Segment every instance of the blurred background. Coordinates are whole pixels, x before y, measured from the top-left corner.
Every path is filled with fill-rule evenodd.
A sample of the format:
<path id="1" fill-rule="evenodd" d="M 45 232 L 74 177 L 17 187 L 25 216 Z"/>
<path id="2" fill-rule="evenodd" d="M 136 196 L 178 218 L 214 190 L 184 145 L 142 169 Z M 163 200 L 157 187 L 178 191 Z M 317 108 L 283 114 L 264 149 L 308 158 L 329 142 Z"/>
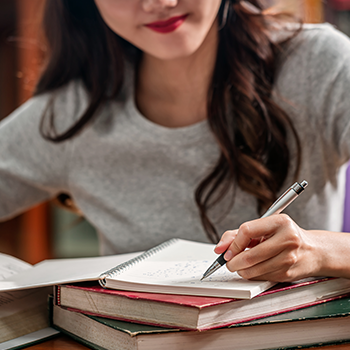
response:
<path id="1" fill-rule="evenodd" d="M 98 254 L 98 245 L 95 230 L 83 219 L 59 207 L 53 203 L 44 203 L 15 218 L 0 224 L 0 252 L 10 254 L 33 264 L 45 259 L 51 258 L 93 256 Z M 40 68 L 40 63 L 46 48 L 41 46 L 40 33 L 40 19 L 45 0 L 0 0 L 0 120 L 4 118 L 31 96 Z M 286 10 L 294 13 L 306 22 L 314 23 L 327 21 L 332 23 L 345 33 L 350 35 L 350 0 L 268 0 L 269 4 L 276 6 L 280 10 Z"/>

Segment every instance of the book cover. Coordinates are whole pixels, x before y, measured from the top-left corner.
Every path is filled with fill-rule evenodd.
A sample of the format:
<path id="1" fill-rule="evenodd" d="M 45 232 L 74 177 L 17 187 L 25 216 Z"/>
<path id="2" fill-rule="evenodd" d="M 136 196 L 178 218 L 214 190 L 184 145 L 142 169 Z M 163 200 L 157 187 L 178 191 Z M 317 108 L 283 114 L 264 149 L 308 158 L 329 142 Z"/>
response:
<path id="1" fill-rule="evenodd" d="M 0 350 L 17 350 L 29 347 L 38 344 L 55 337 L 59 335 L 59 331 L 51 327 L 47 327 L 38 331 L 30 333 L 20 337 L 9 340 L 5 342 L 0 343 Z"/>

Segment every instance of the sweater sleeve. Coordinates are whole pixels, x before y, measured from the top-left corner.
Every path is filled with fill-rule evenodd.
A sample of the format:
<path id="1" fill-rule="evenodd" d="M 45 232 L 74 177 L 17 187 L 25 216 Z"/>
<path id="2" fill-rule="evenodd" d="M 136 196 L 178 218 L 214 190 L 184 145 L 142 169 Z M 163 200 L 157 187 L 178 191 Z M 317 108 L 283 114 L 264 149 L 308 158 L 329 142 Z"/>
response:
<path id="1" fill-rule="evenodd" d="M 323 151 L 326 156 L 332 157 L 335 165 L 339 166 L 350 160 L 350 39 L 346 36 L 328 24 L 313 40 L 313 50 L 310 51 L 308 77 L 311 87 L 309 90 L 309 114 L 315 116 L 315 124 L 318 131 L 323 139 L 324 149 Z"/>
<path id="2" fill-rule="evenodd" d="M 48 200 L 63 191 L 68 191 L 67 174 L 69 167 L 69 155 L 72 141 L 67 141 L 60 143 L 55 143 L 45 140 L 40 133 L 40 122 L 51 98 L 52 94 L 44 94 L 30 99 L 0 123 L 0 220 L 6 220 L 41 202 Z M 76 86 L 70 86 L 57 94 L 54 100 L 53 109 L 57 123 L 58 131 L 67 128 L 73 121 L 74 116 L 80 113 L 77 103 Z"/>

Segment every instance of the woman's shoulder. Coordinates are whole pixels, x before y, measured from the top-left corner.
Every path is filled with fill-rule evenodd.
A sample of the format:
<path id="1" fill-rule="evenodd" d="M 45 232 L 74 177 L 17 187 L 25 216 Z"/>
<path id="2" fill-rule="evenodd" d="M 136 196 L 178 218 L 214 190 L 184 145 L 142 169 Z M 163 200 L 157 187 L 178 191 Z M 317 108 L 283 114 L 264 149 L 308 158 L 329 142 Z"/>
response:
<path id="1" fill-rule="evenodd" d="M 54 113 L 55 118 L 55 126 L 58 130 L 67 128 L 71 124 L 78 120 L 83 112 L 87 107 L 89 99 L 87 91 L 83 83 L 79 80 L 73 80 L 57 89 L 38 95 L 33 98 L 33 103 L 37 103 L 44 104 L 47 109 L 48 114 Z"/>
<path id="2" fill-rule="evenodd" d="M 302 24 L 299 29 L 296 29 L 296 24 L 286 29 L 288 30 L 280 32 L 283 39 L 287 33 L 292 33 L 292 27 L 294 26 L 295 34 L 289 34 L 293 36 L 284 46 L 282 57 L 285 60 L 291 57 L 307 64 L 326 66 L 347 60 L 350 58 L 350 38 L 341 32 L 332 25 L 328 23 L 324 23 L 320 24 Z"/>
<path id="3" fill-rule="evenodd" d="M 349 37 L 340 31 L 332 25 L 328 23 L 321 24 L 304 24 L 301 31 L 300 35 L 300 39 L 304 46 L 308 46 L 311 53 L 316 54 L 331 52 L 335 56 L 338 54 L 350 54 L 350 42 Z"/>
<path id="4" fill-rule="evenodd" d="M 295 92 L 299 94 L 303 88 L 308 89 L 312 86 L 325 86 L 332 83 L 344 70 L 350 70 L 350 39 L 330 24 L 325 23 L 323 24 L 304 24 L 298 29 L 293 23 L 294 29 L 289 28 L 288 33 L 293 36 L 288 40 L 281 41 L 281 49 L 278 60 L 276 70 L 276 74 L 279 86 L 289 86 L 289 90 L 295 87 Z M 285 32 L 281 31 L 282 32 L 285 38 Z"/>
<path id="5" fill-rule="evenodd" d="M 74 80 L 63 86 L 57 89 L 40 93 L 33 96 L 14 111 L 3 121 L 6 123 L 10 123 L 18 128 L 38 130 L 43 118 L 50 122 L 49 115 L 54 115 L 54 126 L 58 133 L 62 132 L 71 126 L 81 115 L 88 105 L 88 95 L 82 83 L 78 80 Z"/>
<path id="6" fill-rule="evenodd" d="M 87 92 L 85 88 L 83 83 L 78 79 L 74 79 L 65 84 L 58 88 L 37 93 L 28 100 L 32 103 L 37 103 L 42 104 L 51 101 L 55 102 L 56 106 L 65 106 L 69 108 L 74 108 L 77 104 L 84 103 L 87 98 Z"/>
<path id="7" fill-rule="evenodd" d="M 340 31 L 333 25 L 327 22 L 321 23 L 310 23 L 288 22 L 275 22 L 269 24 L 269 31 L 271 39 L 274 43 L 278 44 L 288 42 L 295 42 L 301 39 L 308 40 L 315 40 L 326 41 L 330 39 L 335 38 L 338 40 L 348 40 L 348 37 Z"/>

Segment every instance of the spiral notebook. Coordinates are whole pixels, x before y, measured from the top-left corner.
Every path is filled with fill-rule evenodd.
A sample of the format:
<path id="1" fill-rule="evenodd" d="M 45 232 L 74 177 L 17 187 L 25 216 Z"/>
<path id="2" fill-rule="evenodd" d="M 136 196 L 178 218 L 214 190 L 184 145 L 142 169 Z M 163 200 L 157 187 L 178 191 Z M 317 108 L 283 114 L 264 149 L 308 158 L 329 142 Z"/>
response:
<path id="1" fill-rule="evenodd" d="M 274 282 L 264 281 L 249 281 L 242 278 L 236 273 L 232 273 L 224 266 L 217 271 L 205 280 L 199 281 L 206 270 L 218 256 L 214 252 L 215 245 L 178 239 L 172 239 L 161 244 L 145 252 L 138 256 L 107 271 L 101 275 L 100 284 L 104 287 L 113 289 L 172 294 L 207 296 L 246 299 L 250 299 L 276 284 Z"/>

